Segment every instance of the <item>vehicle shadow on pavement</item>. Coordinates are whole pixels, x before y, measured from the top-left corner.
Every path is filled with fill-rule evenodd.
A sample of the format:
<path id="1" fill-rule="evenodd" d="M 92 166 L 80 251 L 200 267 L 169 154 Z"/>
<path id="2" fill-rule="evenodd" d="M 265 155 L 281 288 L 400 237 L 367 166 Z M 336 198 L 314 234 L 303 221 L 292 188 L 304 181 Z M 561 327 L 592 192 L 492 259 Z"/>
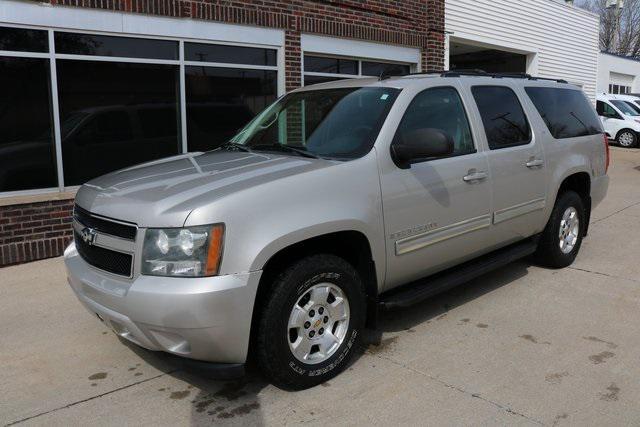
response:
<path id="1" fill-rule="evenodd" d="M 184 363 L 182 358 L 165 353 L 149 351 L 127 341 L 120 339 L 124 344 L 150 365 L 179 381 L 186 384 L 174 390 L 162 388 L 157 391 L 167 392 L 172 402 L 181 401 L 190 405 L 191 416 L 190 424 L 196 426 L 224 422 L 232 424 L 251 425 L 264 425 L 261 410 L 261 404 L 258 395 L 262 389 L 269 385 L 261 375 L 254 369 L 249 367 L 246 375 L 242 378 L 230 380 L 221 380 L 213 379 L 209 373 Z"/>
<path id="2" fill-rule="evenodd" d="M 376 331 L 368 330 L 366 335 L 365 346 L 379 346 L 382 341 L 382 334 L 411 330 L 418 325 L 430 322 L 446 316 L 449 311 L 465 304 L 495 290 L 512 283 L 528 274 L 528 268 L 533 265 L 533 259 L 526 258 L 483 275 L 471 281 L 407 308 L 388 311 L 381 313 Z"/>

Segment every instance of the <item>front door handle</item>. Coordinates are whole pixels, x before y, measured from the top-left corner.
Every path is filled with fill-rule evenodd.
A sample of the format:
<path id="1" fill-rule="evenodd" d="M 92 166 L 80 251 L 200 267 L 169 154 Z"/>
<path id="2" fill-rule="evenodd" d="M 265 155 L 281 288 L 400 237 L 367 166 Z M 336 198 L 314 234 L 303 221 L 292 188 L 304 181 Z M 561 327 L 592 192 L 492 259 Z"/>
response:
<path id="1" fill-rule="evenodd" d="M 531 168 L 533 168 L 543 166 L 544 163 L 542 159 L 533 159 L 525 163 L 526 167 Z"/>
<path id="2" fill-rule="evenodd" d="M 487 178 L 487 173 L 481 171 L 473 172 L 469 171 L 471 172 L 467 175 L 463 177 L 463 181 L 470 183 L 472 182 L 481 181 Z"/>

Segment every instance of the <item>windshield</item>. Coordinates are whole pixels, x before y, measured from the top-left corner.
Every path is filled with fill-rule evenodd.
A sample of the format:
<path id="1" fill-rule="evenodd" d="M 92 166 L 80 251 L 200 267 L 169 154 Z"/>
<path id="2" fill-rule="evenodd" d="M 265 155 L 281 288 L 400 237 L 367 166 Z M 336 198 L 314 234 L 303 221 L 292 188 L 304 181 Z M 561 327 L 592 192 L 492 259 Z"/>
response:
<path id="1" fill-rule="evenodd" d="M 631 108 L 639 114 L 640 114 L 640 104 L 637 104 L 632 101 L 625 101 Z"/>
<path id="2" fill-rule="evenodd" d="M 627 102 L 619 100 L 612 100 L 611 102 L 624 114 L 630 116 L 640 116 L 640 113 L 631 107 Z"/>
<path id="3" fill-rule="evenodd" d="M 344 88 L 308 91 L 289 94 L 278 100 L 260 114 L 235 136 L 230 142 L 243 145 L 249 149 L 259 151 L 279 151 L 293 153 L 307 153 L 311 156 L 344 160 L 360 157 L 370 151 L 382 124 L 399 93 L 400 89 L 377 87 Z"/>

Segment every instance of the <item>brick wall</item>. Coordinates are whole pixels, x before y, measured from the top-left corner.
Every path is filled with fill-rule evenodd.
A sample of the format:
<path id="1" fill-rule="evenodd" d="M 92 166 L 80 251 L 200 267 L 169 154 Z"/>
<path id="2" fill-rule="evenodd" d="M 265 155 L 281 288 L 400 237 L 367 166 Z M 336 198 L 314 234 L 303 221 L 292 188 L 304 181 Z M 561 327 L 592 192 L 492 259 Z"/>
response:
<path id="1" fill-rule="evenodd" d="M 62 255 L 64 249 L 72 238 L 71 220 L 73 200 L 53 200 L 50 201 L 0 207 L 0 266 L 8 265 Z"/>

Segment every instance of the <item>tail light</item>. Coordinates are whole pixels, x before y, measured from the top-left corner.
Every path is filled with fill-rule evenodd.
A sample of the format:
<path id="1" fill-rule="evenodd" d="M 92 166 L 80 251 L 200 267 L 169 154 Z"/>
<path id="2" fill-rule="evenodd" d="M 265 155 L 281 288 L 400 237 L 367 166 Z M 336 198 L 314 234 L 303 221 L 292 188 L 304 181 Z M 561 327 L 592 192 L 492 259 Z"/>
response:
<path id="1" fill-rule="evenodd" d="M 603 135 L 603 139 L 605 147 L 605 174 L 607 173 L 609 168 L 610 162 L 610 150 L 608 138 L 606 133 L 604 134 Z"/>

